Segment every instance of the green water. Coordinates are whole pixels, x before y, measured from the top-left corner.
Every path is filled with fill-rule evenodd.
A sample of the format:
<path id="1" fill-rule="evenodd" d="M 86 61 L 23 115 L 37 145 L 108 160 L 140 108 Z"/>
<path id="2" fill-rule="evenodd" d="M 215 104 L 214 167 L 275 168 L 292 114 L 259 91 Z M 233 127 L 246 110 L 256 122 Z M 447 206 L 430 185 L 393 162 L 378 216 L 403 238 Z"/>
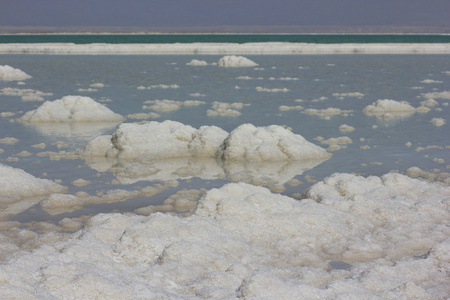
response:
<path id="1" fill-rule="evenodd" d="M 0 35 L 0 43 L 73 43 L 77 44 L 106 43 L 116 44 L 121 43 L 127 44 L 148 43 L 192 43 L 196 42 L 203 43 L 237 43 L 260 42 L 282 42 L 305 43 L 318 43 L 322 44 L 333 43 L 450 43 L 450 35 L 390 35 L 378 34 L 364 35 L 320 34 L 218 34 L 117 34 L 93 34 L 87 35 L 78 34 L 74 35 Z"/>

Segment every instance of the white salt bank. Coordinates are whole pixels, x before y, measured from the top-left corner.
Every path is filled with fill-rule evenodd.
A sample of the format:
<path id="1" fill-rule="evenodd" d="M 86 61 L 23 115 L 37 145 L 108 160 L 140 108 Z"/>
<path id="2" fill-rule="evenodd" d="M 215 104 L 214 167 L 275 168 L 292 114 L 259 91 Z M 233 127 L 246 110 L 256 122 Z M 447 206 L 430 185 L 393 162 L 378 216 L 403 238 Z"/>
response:
<path id="1" fill-rule="evenodd" d="M 219 59 L 218 64 L 218 66 L 223 67 L 248 67 L 257 66 L 258 64 L 245 57 L 241 56 L 229 55 L 231 56 L 225 56 Z"/>
<path id="2" fill-rule="evenodd" d="M 215 126 L 203 126 L 198 129 L 178 122 L 167 120 L 161 123 L 153 121 L 142 124 L 133 124 L 127 123 L 121 124 L 112 136 L 101 136 L 88 143 L 84 150 L 84 154 L 90 156 L 98 156 L 115 157 L 123 159 L 133 159 L 143 157 L 158 159 L 188 157 L 215 157 L 225 160 L 243 160 L 253 162 L 272 161 L 325 159 L 331 156 L 326 150 L 309 142 L 300 135 L 295 134 L 281 126 L 273 125 L 266 127 L 256 127 L 250 124 L 241 125 L 229 134 L 225 131 Z"/>
<path id="3" fill-rule="evenodd" d="M 124 120 L 124 117 L 111 111 L 110 109 L 88 97 L 78 96 L 66 96 L 62 98 L 54 101 L 47 101 L 45 102 L 35 110 L 30 111 L 24 114 L 18 121 L 35 123 L 44 122 L 65 122 L 63 123 L 72 122 L 119 122 Z"/>
<path id="4" fill-rule="evenodd" d="M 306 198 L 300 201 L 271 192 L 267 189 L 242 183 L 233 183 L 209 191 L 199 201 L 192 215 L 185 217 L 162 213 L 153 213 L 148 216 L 116 214 L 99 214 L 90 219 L 83 228 L 64 241 L 47 243 L 31 251 L 15 253 L 13 258 L 1 261 L 0 268 L 1 287 L 0 294 L 2 298 L 32 298 L 53 299 L 68 298 L 163 299 L 445 299 L 450 293 L 447 274 L 450 249 L 447 225 L 450 216 L 448 210 L 449 188 L 396 174 L 365 178 L 348 174 L 336 174 L 311 187 Z"/>
<path id="5" fill-rule="evenodd" d="M 21 70 L 14 68 L 8 65 L 0 65 L 0 80 L 9 81 L 18 81 L 28 79 L 32 77 Z"/>

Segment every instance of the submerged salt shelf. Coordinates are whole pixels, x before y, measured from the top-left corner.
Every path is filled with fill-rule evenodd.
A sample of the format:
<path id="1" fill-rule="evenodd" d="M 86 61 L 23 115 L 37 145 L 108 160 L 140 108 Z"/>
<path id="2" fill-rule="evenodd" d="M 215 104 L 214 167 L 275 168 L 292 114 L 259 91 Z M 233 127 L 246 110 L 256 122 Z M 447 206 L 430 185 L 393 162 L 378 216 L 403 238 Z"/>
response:
<path id="1" fill-rule="evenodd" d="M 61 43 L 33 44 L 0 44 L 0 53 L 37 54 L 325 54 L 348 53 L 352 54 L 361 53 L 450 53 L 450 45 L 445 43 L 427 44 L 422 43 L 418 44 L 411 43 L 367 44 L 314 44 L 279 42 L 266 42 L 262 43 L 245 43 L 241 44 L 229 43 L 215 43 L 151 44 L 83 44 Z"/>
<path id="2" fill-rule="evenodd" d="M 449 293 L 449 262 L 450 136 L 449 132 L 450 59 L 445 55 L 348 55 L 245 55 L 255 66 L 224 68 L 217 65 L 223 55 L 0 55 L 1 62 L 34 76 L 23 81 L 0 81 L 0 259 L 0 298 L 81 298 L 166 299 L 233 298 L 320 299 L 352 298 L 397 299 L 401 298 L 444 299 Z M 90 118 L 82 120 L 72 116 L 83 112 L 70 104 L 84 98 Z M 26 114 L 41 109 L 45 117 L 36 122 L 18 122 Z"/>

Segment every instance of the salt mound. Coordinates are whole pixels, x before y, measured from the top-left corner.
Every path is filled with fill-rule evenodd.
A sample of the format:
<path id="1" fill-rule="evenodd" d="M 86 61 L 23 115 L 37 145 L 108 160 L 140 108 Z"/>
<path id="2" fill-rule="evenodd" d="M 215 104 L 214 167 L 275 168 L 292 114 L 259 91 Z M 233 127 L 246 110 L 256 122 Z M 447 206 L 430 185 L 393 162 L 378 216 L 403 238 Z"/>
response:
<path id="1" fill-rule="evenodd" d="M 273 193 L 266 189 L 242 183 L 228 184 L 218 189 L 213 189 L 200 199 L 193 215 L 185 217 L 170 214 L 154 213 L 149 216 L 114 214 L 99 214 L 90 219 L 83 228 L 67 240 L 44 245 L 31 252 L 16 253 L 13 259 L 4 260 L 0 266 L 2 285 L 0 296 L 6 298 L 65 298 L 79 299 L 92 297 L 130 299 L 184 299 L 197 298 L 220 299 L 244 298 L 255 299 L 410 299 L 445 299 L 450 292 L 447 273 L 450 247 L 446 224 L 450 216 L 446 205 L 450 192 L 448 187 L 421 181 L 397 174 L 365 178 L 348 174 L 336 174 L 312 187 L 308 195 L 316 200 L 308 199 L 299 200 Z"/>
<path id="2" fill-rule="evenodd" d="M 8 65 L 0 65 L 0 80 L 11 81 L 19 80 L 23 80 L 31 78 L 32 77 L 19 69 L 14 68 Z"/>
<path id="3" fill-rule="evenodd" d="M 254 162 L 267 161 L 300 160 L 320 159 L 329 158 L 330 154 L 320 147 L 309 142 L 300 135 L 295 134 L 281 126 L 273 125 L 266 127 L 256 127 L 250 124 L 244 124 L 233 130 L 221 146 L 216 156 L 225 160 L 237 160 Z"/>
<path id="4" fill-rule="evenodd" d="M 161 123 L 153 121 L 142 124 L 130 124 L 132 123 L 121 124 L 114 134 L 110 137 L 106 136 L 100 137 L 90 142 L 86 147 L 84 151 L 86 155 L 94 155 L 132 159 L 142 157 L 150 157 L 158 159 L 169 158 L 197 156 L 204 157 L 213 157 L 219 146 L 226 137 L 228 133 L 221 129 L 215 126 L 204 126 L 197 130 L 190 126 L 177 122 L 167 120 Z"/>
<path id="5" fill-rule="evenodd" d="M 218 64 L 218 66 L 223 67 L 248 67 L 257 66 L 258 64 L 242 56 L 238 56 L 232 55 L 230 56 L 225 56 L 219 59 Z"/>
<path id="6" fill-rule="evenodd" d="M 110 109 L 88 97 L 78 96 L 66 96 L 58 100 L 45 102 L 35 110 L 30 111 L 20 118 L 19 121 L 26 122 L 119 122 L 124 120 L 124 117 L 111 111 Z"/>
<path id="7" fill-rule="evenodd" d="M 42 197 L 54 193 L 61 193 L 66 191 L 66 188 L 50 180 L 37 178 L 28 173 L 23 170 L 0 164 L 0 220 L 6 216 L 19 213 L 27 209 L 40 201 Z"/>
<path id="8" fill-rule="evenodd" d="M 320 147 L 308 142 L 301 135 L 296 135 L 280 126 L 274 125 L 267 127 L 256 127 L 250 124 L 241 125 L 229 134 L 225 131 L 215 126 L 203 126 L 198 129 L 173 121 L 167 120 L 161 123 L 153 121 L 142 124 L 122 123 L 112 136 L 101 136 L 88 143 L 84 150 L 84 154 L 90 156 L 102 156 L 125 159 L 135 159 L 141 157 L 160 159 L 188 157 L 215 157 L 226 160 L 244 160 L 252 162 L 292 160 L 317 160 L 329 158 L 330 154 Z"/>
<path id="9" fill-rule="evenodd" d="M 185 64 L 187 65 L 196 66 L 206 66 L 209 64 L 206 61 L 202 60 L 193 59 L 189 62 Z"/>
<path id="10" fill-rule="evenodd" d="M 415 108 L 405 101 L 398 102 L 398 101 L 387 99 L 382 100 L 380 99 L 364 108 L 363 112 L 368 115 L 374 115 L 378 117 L 386 119 L 390 119 L 400 117 L 405 117 L 413 114 L 416 112 L 416 108 Z"/>
<path id="11" fill-rule="evenodd" d="M 39 179 L 24 171 L 23 170 L 0 164 L 0 199 L 2 202 L 8 199 L 18 199 L 24 197 L 47 195 L 52 193 L 56 193 L 64 191 L 64 187 L 52 181 L 45 179 Z"/>

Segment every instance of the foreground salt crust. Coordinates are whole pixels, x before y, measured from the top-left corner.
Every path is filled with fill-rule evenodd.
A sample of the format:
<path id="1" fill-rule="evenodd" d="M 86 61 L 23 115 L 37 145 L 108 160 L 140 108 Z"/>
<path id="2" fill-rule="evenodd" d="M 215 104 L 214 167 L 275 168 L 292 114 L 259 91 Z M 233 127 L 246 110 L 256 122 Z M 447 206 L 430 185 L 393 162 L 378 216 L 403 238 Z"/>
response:
<path id="1" fill-rule="evenodd" d="M 16 214 L 25 210 L 40 201 L 45 196 L 55 193 L 65 192 L 66 188 L 50 180 L 37 178 L 26 172 L 20 169 L 14 168 L 6 165 L 0 164 L 0 219 L 2 219 L 9 215 Z"/>
<path id="2" fill-rule="evenodd" d="M 122 159 L 134 159 L 144 157 L 152 159 L 160 159 L 190 157 L 215 157 L 225 160 L 232 160 L 256 162 L 267 161 L 300 160 L 322 159 L 329 158 L 330 154 L 320 147 L 309 142 L 301 136 L 295 134 L 280 126 L 274 125 L 266 127 L 256 127 L 250 124 L 241 125 L 229 134 L 217 126 L 203 126 L 198 129 L 173 121 L 167 120 L 161 123 L 153 121 L 142 124 L 135 124 L 127 123 L 121 124 L 112 136 L 101 136 L 88 143 L 84 150 L 84 154 L 90 156 L 97 156 L 116 157 Z"/>
<path id="3" fill-rule="evenodd" d="M 18 121 L 25 122 L 35 123 L 46 122 L 61 122 L 65 123 L 70 122 L 119 122 L 124 120 L 124 117 L 111 111 L 110 109 L 88 97 L 78 96 L 66 96 L 62 98 L 54 101 L 47 101 L 45 102 L 35 110 L 30 111 L 24 114 Z"/>
<path id="4" fill-rule="evenodd" d="M 23 80 L 31 78 L 31 76 L 22 71 L 22 70 L 14 68 L 8 65 L 0 65 L 0 80 L 9 81 Z"/>
<path id="5" fill-rule="evenodd" d="M 448 277 L 450 241 L 446 227 L 450 216 L 448 205 L 450 187 L 425 182 L 397 174 L 365 178 L 348 174 L 335 174 L 312 187 L 307 195 L 313 199 L 295 200 L 289 197 L 271 193 L 268 189 L 242 183 L 228 184 L 218 189 L 212 189 L 200 200 L 193 214 L 187 217 L 158 213 L 147 216 L 115 214 L 98 214 L 68 240 L 41 246 L 30 252 L 19 252 L 1 262 L 0 269 L 1 286 L 0 296 L 6 298 L 93 298 L 118 298 L 122 299 L 169 298 L 197 299 L 202 298 L 345 299 L 396 299 L 403 298 L 442 299 L 449 295 Z"/>
<path id="6" fill-rule="evenodd" d="M 23 44 L 19 43 L 13 44 L 0 44 L 0 53 L 45 54 L 236 54 L 346 54 L 350 53 L 354 54 L 359 53 L 409 53 L 413 54 L 428 53 L 450 53 L 450 43 L 445 43 L 427 44 L 423 43 L 417 44 L 396 43 L 376 44 L 315 44 L 280 42 L 269 42 L 265 43 L 245 43 L 241 44 L 229 43 L 203 43 L 181 44 L 86 44 L 61 43 Z"/>
<path id="7" fill-rule="evenodd" d="M 218 64 L 218 66 L 223 67 L 248 67 L 257 66 L 258 64 L 254 62 L 249 59 L 242 56 L 238 56 L 232 55 L 230 56 L 225 56 L 219 59 Z"/>

